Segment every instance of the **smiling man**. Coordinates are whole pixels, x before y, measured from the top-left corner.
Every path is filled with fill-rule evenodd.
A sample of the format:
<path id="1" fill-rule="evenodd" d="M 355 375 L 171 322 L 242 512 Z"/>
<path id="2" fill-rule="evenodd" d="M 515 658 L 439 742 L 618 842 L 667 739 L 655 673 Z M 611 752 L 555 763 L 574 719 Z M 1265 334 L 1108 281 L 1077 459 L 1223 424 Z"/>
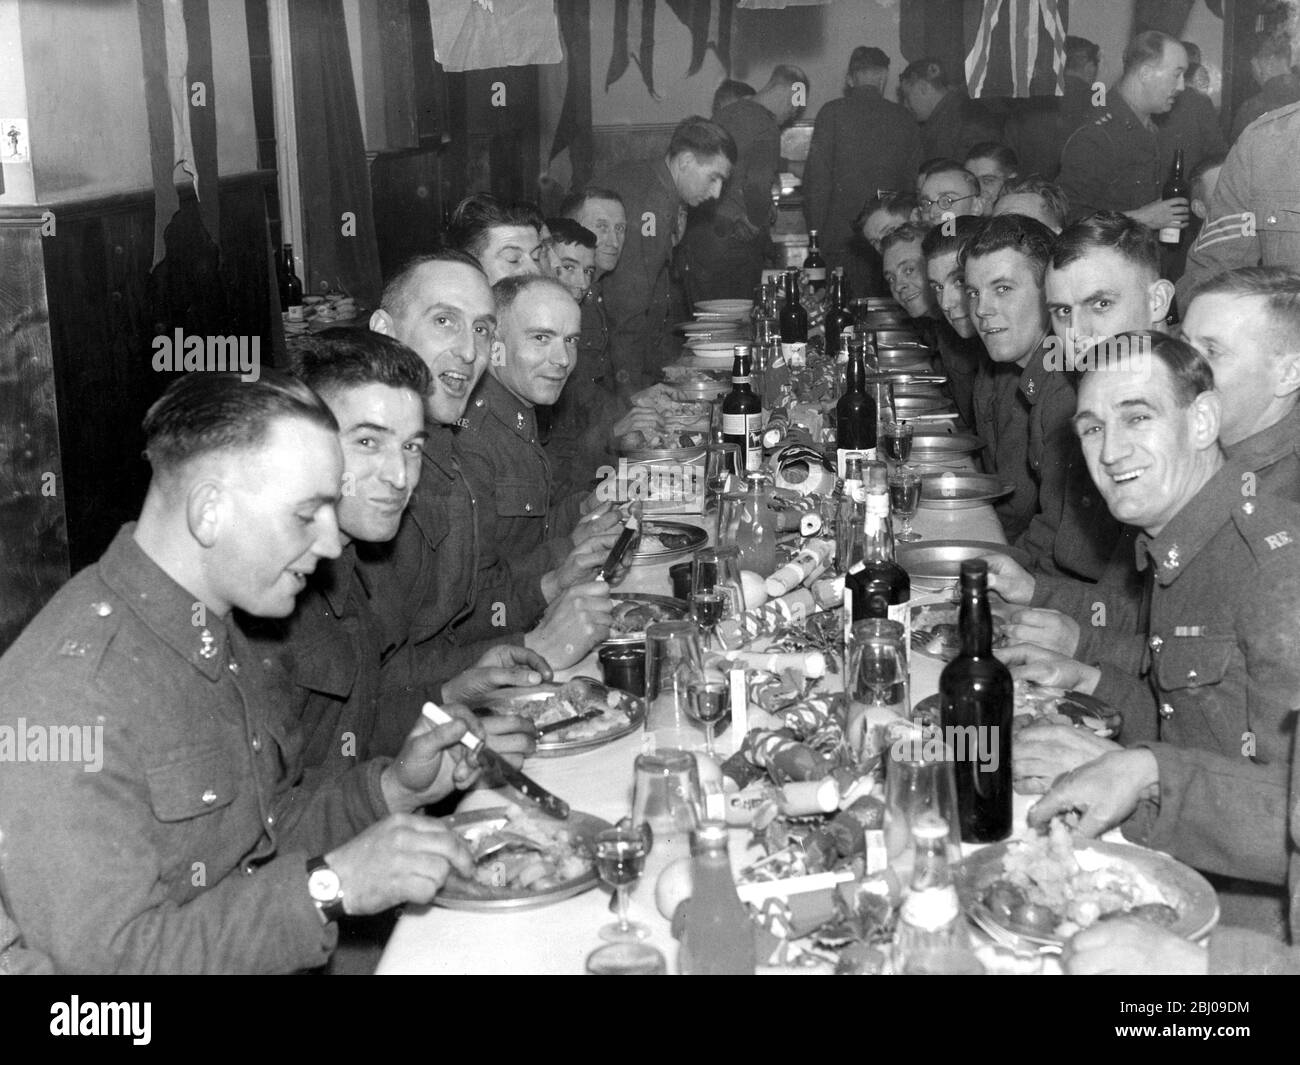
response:
<path id="1" fill-rule="evenodd" d="M 1227 920 L 1279 936 L 1288 866 L 1287 819 L 1291 746 L 1300 688 L 1300 505 L 1253 491 L 1254 472 L 1237 464 L 1225 465 L 1218 445 L 1220 404 L 1209 365 L 1193 348 L 1178 340 L 1148 333 L 1121 335 L 1134 348 L 1143 340 L 1151 352 L 1144 362 L 1089 369 L 1081 379 L 1075 424 L 1092 475 L 1115 518 L 1139 528 L 1137 563 L 1151 585 L 1149 616 L 1141 628 L 1148 650 L 1136 676 L 1101 659 L 1100 666 L 1047 657 L 1015 666 L 1021 678 L 1093 692 L 1121 710 L 1140 736 L 1153 724 L 1155 735 L 1065 774 L 1029 815 L 1036 825 L 1069 808 L 1083 812 L 1080 830 L 1091 836 L 1120 823 L 1127 838 L 1169 853 L 1201 871 L 1252 882 L 1249 891 L 1233 885 L 1219 896 Z"/>
<path id="2" fill-rule="evenodd" d="M 1005 144 L 998 142 L 983 142 L 972 147 L 961 162 L 964 168 L 976 177 L 980 186 L 980 197 L 984 207 L 983 214 L 990 216 L 1005 187 L 1016 180 L 1020 171 L 1020 164 L 1015 152 Z"/>
<path id="3" fill-rule="evenodd" d="M 542 273 L 546 261 L 541 236 L 542 219 L 538 211 L 529 205 L 504 203 L 489 194 L 481 193 L 466 197 L 455 207 L 446 234 L 446 244 L 472 256 L 481 264 L 491 284 L 505 277 Z"/>
<path id="4" fill-rule="evenodd" d="M 627 237 L 617 268 L 604 279 L 604 296 L 611 323 L 611 350 L 618 392 L 622 398 L 658 381 L 661 368 L 677 356 L 679 346 L 672 334 L 674 304 L 684 313 L 683 301 L 673 265 L 674 250 L 685 230 L 687 209 L 718 198 L 737 158 L 737 147 L 731 135 L 715 122 L 691 115 L 675 127 L 665 155 L 655 160 L 635 160 L 617 167 L 602 184 L 618 193 L 627 213 Z"/>
<path id="5" fill-rule="evenodd" d="M 406 901 L 428 902 L 453 870 L 473 872 L 464 843 L 439 821 L 412 813 L 474 779 L 457 746 L 467 723 L 412 730 L 396 762 L 373 760 L 316 785 L 300 784 L 299 733 L 283 711 L 280 683 L 230 619 L 230 611 L 284 618 L 319 563 L 338 557 L 342 548 L 335 514 L 342 471 L 336 420 L 309 388 L 270 369 L 256 383 L 231 375 L 197 373 L 178 379 L 147 413 L 143 428 L 152 476 L 139 521 L 124 527 L 101 559 L 65 584 L 0 660 L 0 719 L 6 726 L 95 728 L 102 734 L 102 772 L 70 760 L 0 760 L 0 907 L 15 918 L 27 946 L 48 955 L 58 971 L 85 973 L 283 972 L 323 965 L 336 944 L 341 914 L 374 914 Z"/>
<path id="6" fill-rule="evenodd" d="M 938 224 L 946 218 L 985 215 L 989 212 L 981 193 L 981 183 L 974 174 L 953 160 L 941 160 L 928 164 L 918 176 L 918 200 L 920 207 L 920 220 L 930 225 Z"/>
<path id="7" fill-rule="evenodd" d="M 928 230 L 926 226 L 916 223 L 907 223 L 889 232 L 881 243 L 884 278 L 893 298 L 911 319 L 933 319 L 938 311 L 926 275 L 926 260 L 922 250 L 922 243 Z"/>
<path id="8" fill-rule="evenodd" d="M 977 335 L 974 320 L 970 315 L 963 268 L 960 264 L 960 254 L 965 244 L 983 228 L 983 220 L 973 216 L 962 216 L 949 225 L 936 226 L 927 233 L 922 243 L 927 281 L 943 318 L 937 330 L 937 350 L 948 380 L 946 387 L 966 425 L 974 426 L 973 390 L 975 378 L 987 356 Z"/>

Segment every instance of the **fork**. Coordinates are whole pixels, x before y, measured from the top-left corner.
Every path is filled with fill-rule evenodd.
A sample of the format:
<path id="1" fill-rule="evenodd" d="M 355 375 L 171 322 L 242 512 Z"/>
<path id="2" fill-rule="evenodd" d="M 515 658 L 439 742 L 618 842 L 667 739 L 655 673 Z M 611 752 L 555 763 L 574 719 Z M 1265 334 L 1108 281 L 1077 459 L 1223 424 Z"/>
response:
<path id="1" fill-rule="evenodd" d="M 1053 943 L 1037 944 L 1024 939 L 1012 931 L 998 924 L 989 910 L 983 903 L 976 902 L 967 907 L 967 917 L 995 944 L 1011 950 L 1018 955 L 1028 957 L 1036 956 L 1061 955 L 1063 950 L 1062 946 Z"/>

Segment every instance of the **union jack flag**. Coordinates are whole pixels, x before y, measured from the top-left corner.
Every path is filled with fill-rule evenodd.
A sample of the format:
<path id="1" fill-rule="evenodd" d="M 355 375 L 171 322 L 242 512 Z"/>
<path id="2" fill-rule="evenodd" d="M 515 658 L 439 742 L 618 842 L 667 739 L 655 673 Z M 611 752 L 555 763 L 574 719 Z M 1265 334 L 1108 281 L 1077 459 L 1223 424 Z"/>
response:
<path id="1" fill-rule="evenodd" d="M 1035 95 L 1064 95 L 1065 36 L 1065 0 L 984 0 L 973 44 L 965 58 L 965 72 L 969 96 L 974 97 L 1029 97 Z"/>

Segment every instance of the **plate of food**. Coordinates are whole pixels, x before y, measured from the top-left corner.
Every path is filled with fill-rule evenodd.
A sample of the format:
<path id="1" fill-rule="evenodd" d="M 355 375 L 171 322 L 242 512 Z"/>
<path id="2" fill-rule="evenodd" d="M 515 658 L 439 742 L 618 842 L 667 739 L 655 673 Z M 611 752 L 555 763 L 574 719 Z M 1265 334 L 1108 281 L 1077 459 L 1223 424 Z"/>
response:
<path id="1" fill-rule="evenodd" d="M 624 691 L 610 688 L 591 678 L 583 677 L 557 684 L 544 684 L 527 688 L 500 689 L 485 704 L 494 712 L 515 714 L 531 719 L 541 732 L 537 741 L 537 756 L 556 757 L 593 749 L 633 732 L 643 724 L 645 713 L 644 701 Z"/>
<path id="2" fill-rule="evenodd" d="M 1060 948 L 1076 932 L 1101 920 L 1124 916 L 1151 921 L 1189 940 L 1200 940 L 1216 925 L 1220 911 L 1214 889 L 1198 872 L 1162 853 L 1137 846 L 1076 837 L 1062 820 L 1054 820 L 1046 835 L 988 845 L 958 865 L 958 885 L 965 907 L 977 909 L 980 917 L 1030 943 Z"/>
<path id="3" fill-rule="evenodd" d="M 1015 705 L 1014 712 L 1017 729 L 1039 722 L 1068 725 L 1087 729 L 1103 739 L 1116 739 L 1122 730 L 1123 713 L 1097 697 L 1080 692 L 1018 680 L 1015 685 Z"/>
<path id="4" fill-rule="evenodd" d="M 637 593 L 616 593 L 611 593 L 611 598 L 615 601 L 609 638 L 605 642 L 622 644 L 644 641 L 647 626 L 656 622 L 680 620 L 690 617 L 690 605 L 684 600 L 667 596 Z"/>
<path id="5" fill-rule="evenodd" d="M 912 607 L 912 649 L 926 656 L 948 662 L 957 656 L 960 651 L 960 634 L 958 626 L 959 605 L 946 600 L 942 602 L 919 605 Z M 1008 641 L 1006 634 L 1007 615 L 1004 608 L 993 606 L 991 610 L 993 625 L 993 644 L 995 648 L 1005 646 Z"/>
<path id="6" fill-rule="evenodd" d="M 995 554 L 1007 555 L 1027 570 L 1032 569 L 1032 563 L 1027 553 L 1016 547 L 992 542 L 957 540 L 923 540 L 899 546 L 896 553 L 898 563 L 906 570 L 915 584 L 941 587 L 959 581 L 961 561 Z"/>
<path id="7" fill-rule="evenodd" d="M 634 561 L 657 563 L 684 557 L 707 543 L 708 536 L 705 530 L 694 525 L 672 521 L 650 520 L 643 522 L 641 537 L 633 554 Z"/>
<path id="8" fill-rule="evenodd" d="M 539 813 L 514 805 L 456 814 L 445 819 L 445 824 L 460 836 L 477 860 L 473 878 L 466 879 L 453 871 L 434 903 L 445 908 L 478 911 L 519 910 L 547 905 L 587 891 L 599 883 L 594 862 L 594 836 L 612 826 L 597 817 L 576 811 L 562 822 Z"/>

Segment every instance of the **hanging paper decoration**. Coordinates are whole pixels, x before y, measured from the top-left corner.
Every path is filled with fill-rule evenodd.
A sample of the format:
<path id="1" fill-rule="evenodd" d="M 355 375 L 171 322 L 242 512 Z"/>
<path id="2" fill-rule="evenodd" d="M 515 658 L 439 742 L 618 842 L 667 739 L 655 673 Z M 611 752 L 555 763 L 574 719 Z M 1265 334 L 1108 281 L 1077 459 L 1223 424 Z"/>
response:
<path id="1" fill-rule="evenodd" d="M 690 77 L 699 72 L 710 48 L 714 51 L 727 75 L 731 72 L 730 58 L 733 9 L 737 0 L 666 0 L 670 10 L 691 33 L 692 43 L 690 64 L 685 76 Z M 612 52 L 605 82 L 606 91 L 621 78 L 633 63 L 637 65 L 647 89 L 653 98 L 661 99 L 654 86 L 654 63 L 656 0 L 639 0 L 639 36 L 635 50 L 632 45 L 632 0 L 615 0 Z"/>
<path id="2" fill-rule="evenodd" d="M 1043 72 L 1049 67 L 1053 73 L 1051 90 L 1040 94 L 1063 95 L 1066 30 L 1059 0 L 984 0 L 975 39 L 966 57 L 965 72 L 970 97 L 1028 97 L 1034 94 L 1032 84 L 1041 59 Z"/>
<path id="3" fill-rule="evenodd" d="M 554 0 L 495 0 L 480 2 L 429 0 L 429 11 L 436 59 L 449 73 L 509 66 L 561 63 L 563 57 Z"/>

